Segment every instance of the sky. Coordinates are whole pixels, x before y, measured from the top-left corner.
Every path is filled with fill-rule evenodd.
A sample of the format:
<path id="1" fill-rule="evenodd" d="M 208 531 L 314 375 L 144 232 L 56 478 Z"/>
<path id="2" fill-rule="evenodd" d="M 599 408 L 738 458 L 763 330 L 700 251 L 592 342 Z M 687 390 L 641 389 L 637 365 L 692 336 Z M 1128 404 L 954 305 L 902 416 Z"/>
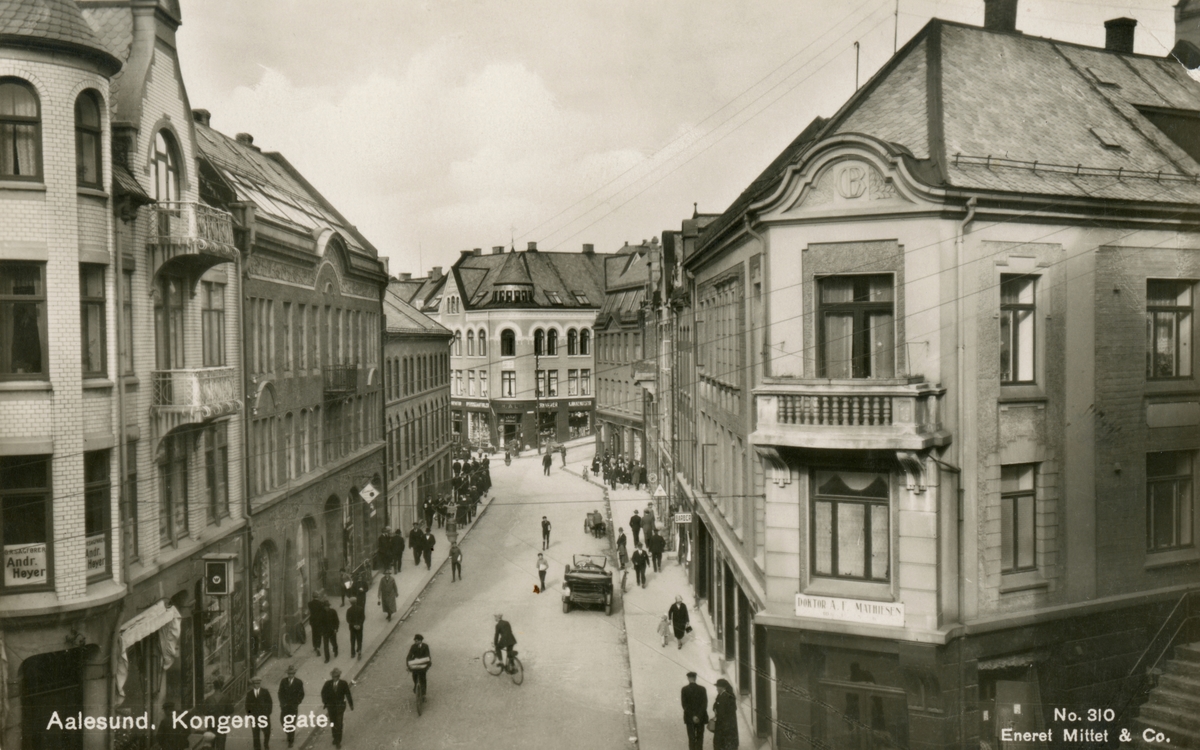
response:
<path id="1" fill-rule="evenodd" d="M 425 275 L 432 266 L 450 267 L 461 250 L 499 245 L 576 252 L 587 242 L 603 253 L 660 235 L 694 213 L 720 213 L 815 116 L 831 116 L 856 89 L 867 80 L 932 17 L 982 25 L 983 0 L 898 0 L 871 0 L 184 0 L 178 50 L 191 105 L 211 110 L 213 127 L 230 135 L 247 131 L 264 151 L 280 151 L 388 260 L 391 274 Z M 1165 56 L 1174 42 L 1173 0 L 1020 0 L 1017 26 L 1023 33 L 1103 47 L 1105 19 L 1127 16 L 1137 19 L 1135 52 Z"/>

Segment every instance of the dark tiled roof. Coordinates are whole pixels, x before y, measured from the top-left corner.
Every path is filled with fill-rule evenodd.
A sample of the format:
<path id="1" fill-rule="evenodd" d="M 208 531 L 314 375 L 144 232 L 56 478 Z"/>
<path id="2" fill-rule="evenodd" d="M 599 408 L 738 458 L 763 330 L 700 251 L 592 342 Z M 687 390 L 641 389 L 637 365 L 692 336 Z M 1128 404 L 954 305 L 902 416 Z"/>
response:
<path id="1" fill-rule="evenodd" d="M 0 41 L 15 42 L 19 40 L 70 47 L 89 52 L 101 59 L 114 70 L 120 65 L 99 40 L 73 0 L 0 0 Z"/>
<path id="2" fill-rule="evenodd" d="M 394 280 L 389 283 L 387 292 L 384 298 L 384 313 L 386 321 L 386 331 L 390 333 L 404 333 L 430 335 L 442 335 L 448 338 L 453 335 L 450 331 L 409 304 L 404 298 L 405 291 L 403 282 Z"/>
<path id="3" fill-rule="evenodd" d="M 550 307 L 564 309 L 598 309 L 604 295 L 602 262 L 605 255 L 598 254 L 523 251 L 489 255 L 462 255 L 452 269 L 461 290 L 464 309 L 481 309 L 491 306 L 491 293 L 496 286 L 505 283 L 533 284 L 534 303 L 516 307 Z M 502 274 L 509 279 L 526 278 L 528 281 L 501 281 Z M 547 292 L 555 292 L 562 303 L 554 302 Z M 583 294 L 588 302 L 582 303 L 576 298 L 575 293 Z M 514 307 L 514 303 L 506 303 L 504 307 Z M 520 271 L 514 269 L 518 262 Z"/>
<path id="4" fill-rule="evenodd" d="M 130 196 L 136 204 L 140 205 L 152 203 L 153 199 L 132 173 L 124 165 L 114 162 L 113 167 L 114 194 Z"/>

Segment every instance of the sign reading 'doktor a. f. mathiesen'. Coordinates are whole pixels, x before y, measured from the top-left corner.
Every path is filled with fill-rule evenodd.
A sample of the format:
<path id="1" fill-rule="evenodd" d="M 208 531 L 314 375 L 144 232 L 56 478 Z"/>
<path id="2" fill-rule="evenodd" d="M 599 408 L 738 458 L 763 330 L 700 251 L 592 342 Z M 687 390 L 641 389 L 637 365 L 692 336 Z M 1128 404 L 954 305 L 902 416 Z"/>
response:
<path id="1" fill-rule="evenodd" d="M 895 602 L 883 602 L 796 594 L 796 616 L 861 623 L 903 627 L 905 622 L 905 612 L 903 603 Z"/>

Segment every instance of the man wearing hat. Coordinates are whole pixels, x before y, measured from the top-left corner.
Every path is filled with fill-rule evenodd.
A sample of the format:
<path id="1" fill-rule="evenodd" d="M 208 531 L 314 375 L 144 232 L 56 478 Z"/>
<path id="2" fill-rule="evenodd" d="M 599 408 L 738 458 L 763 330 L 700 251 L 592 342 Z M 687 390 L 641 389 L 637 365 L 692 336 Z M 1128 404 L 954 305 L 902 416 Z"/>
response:
<path id="1" fill-rule="evenodd" d="M 293 664 L 287 667 L 287 676 L 281 680 L 278 688 L 277 695 L 280 706 L 281 720 L 286 732 L 288 747 L 293 747 L 295 735 L 295 722 L 299 707 L 305 696 L 303 681 L 296 677 L 296 668 Z M 291 726 L 290 732 L 286 729 Z"/>
<path id="2" fill-rule="evenodd" d="M 253 721 L 251 725 L 254 750 L 269 750 L 270 728 L 270 719 L 273 708 L 273 702 L 268 690 L 262 687 L 262 678 L 256 674 L 250 681 L 251 687 L 245 697 L 245 712 L 248 717 L 252 717 Z M 260 747 L 260 733 L 262 737 L 262 744 Z"/>
<path id="3" fill-rule="evenodd" d="M 343 722 L 345 710 L 348 705 L 350 710 L 354 709 L 350 686 L 340 679 L 341 669 L 334 668 L 331 672 L 331 679 L 326 682 L 321 690 L 322 704 L 328 714 L 332 726 L 331 731 L 334 747 L 340 749 L 343 735 Z"/>
<path id="4" fill-rule="evenodd" d="M 681 701 L 684 714 L 684 720 L 688 737 L 688 750 L 702 750 L 705 729 L 708 722 L 707 701 L 707 689 L 696 683 L 697 677 L 697 672 L 687 672 L 688 684 L 681 689 Z"/>

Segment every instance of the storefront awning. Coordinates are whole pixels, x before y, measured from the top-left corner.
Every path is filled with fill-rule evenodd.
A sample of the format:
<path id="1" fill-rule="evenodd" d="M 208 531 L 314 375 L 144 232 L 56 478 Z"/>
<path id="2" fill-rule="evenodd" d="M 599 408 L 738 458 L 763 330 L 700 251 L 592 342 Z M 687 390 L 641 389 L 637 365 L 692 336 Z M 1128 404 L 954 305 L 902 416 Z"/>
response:
<path id="1" fill-rule="evenodd" d="M 134 616 L 120 627 L 120 634 L 122 645 L 125 649 L 168 624 L 174 619 L 179 617 L 178 612 L 172 607 L 166 606 L 165 602 L 161 600 Z"/>

